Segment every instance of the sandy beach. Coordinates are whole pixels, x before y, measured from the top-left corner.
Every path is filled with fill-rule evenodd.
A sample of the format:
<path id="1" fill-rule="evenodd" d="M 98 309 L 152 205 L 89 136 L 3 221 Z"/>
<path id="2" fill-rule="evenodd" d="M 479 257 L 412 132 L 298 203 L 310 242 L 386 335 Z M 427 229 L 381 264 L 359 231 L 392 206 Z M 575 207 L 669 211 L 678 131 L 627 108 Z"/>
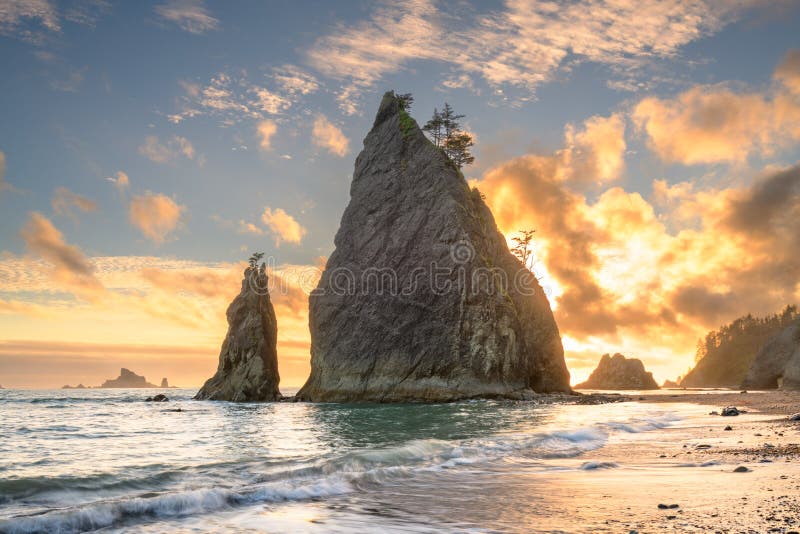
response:
<path id="1" fill-rule="evenodd" d="M 683 466 L 699 466 L 703 469 L 695 477 L 684 472 L 680 477 L 639 476 L 633 478 L 612 471 L 596 489 L 611 503 L 627 502 L 624 515 L 636 517 L 635 521 L 613 521 L 609 524 L 644 532 L 665 529 L 684 531 L 749 532 L 799 532 L 800 525 L 800 421 L 790 421 L 789 416 L 800 411 L 800 392 L 767 391 L 747 392 L 692 391 L 679 390 L 672 394 L 668 391 L 632 396 L 630 401 L 667 406 L 677 403 L 695 405 L 701 415 L 688 427 L 668 428 L 660 431 L 666 439 L 639 444 L 635 450 L 615 450 L 611 445 L 604 451 L 611 456 L 628 454 L 642 459 L 649 455 L 655 462 Z M 659 495 L 667 506 L 678 504 L 677 508 L 641 510 L 641 502 L 649 502 L 653 495 Z M 744 413 L 737 416 L 712 415 L 729 406 L 735 406 Z"/>

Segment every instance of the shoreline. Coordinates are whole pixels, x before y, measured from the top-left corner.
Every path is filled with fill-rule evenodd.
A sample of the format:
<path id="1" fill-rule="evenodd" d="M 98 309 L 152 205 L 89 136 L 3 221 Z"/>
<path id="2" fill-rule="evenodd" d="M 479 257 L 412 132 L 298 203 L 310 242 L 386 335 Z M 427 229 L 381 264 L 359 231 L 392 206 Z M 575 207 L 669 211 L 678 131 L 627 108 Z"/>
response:
<path id="1" fill-rule="evenodd" d="M 643 394 L 630 397 L 628 401 L 667 407 L 673 402 L 698 406 L 698 423 L 688 435 L 678 436 L 674 443 L 663 444 L 654 451 L 660 460 L 700 466 L 707 470 L 724 471 L 724 476 L 745 478 L 730 478 L 730 488 L 713 490 L 703 482 L 703 494 L 694 498 L 695 509 L 681 507 L 682 515 L 670 514 L 642 525 L 646 531 L 653 527 L 723 531 L 755 531 L 791 533 L 800 531 L 800 468 L 800 421 L 793 421 L 788 417 L 800 412 L 800 391 L 772 391 L 745 392 L 706 392 L 670 394 Z M 715 495 L 711 503 L 702 504 L 708 491 L 728 491 L 735 497 Z M 736 406 L 742 413 L 736 416 L 714 415 L 727 406 Z"/>

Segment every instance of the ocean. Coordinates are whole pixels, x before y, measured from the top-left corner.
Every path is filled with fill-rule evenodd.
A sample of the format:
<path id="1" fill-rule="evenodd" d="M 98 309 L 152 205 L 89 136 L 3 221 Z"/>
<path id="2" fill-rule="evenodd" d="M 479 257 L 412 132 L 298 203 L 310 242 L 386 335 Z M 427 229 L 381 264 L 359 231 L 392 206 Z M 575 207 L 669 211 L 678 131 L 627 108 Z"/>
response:
<path id="1" fill-rule="evenodd" d="M 164 390 L 93 390 L 0 391 L 0 533 L 106 531 L 110 532 L 509 532 L 597 530 L 607 526 L 610 512 L 601 505 L 603 492 L 616 483 L 626 492 L 626 481 L 645 468 L 656 474 L 707 467 L 670 462 L 648 455 L 648 447 L 664 446 L 695 426 L 702 407 L 682 404 L 615 403 L 600 405 L 551 404 L 484 400 L 428 405 L 358 405 L 289 403 L 239 404 L 190 400 L 195 389 L 170 389 L 168 403 L 143 402 L 145 397 Z"/>

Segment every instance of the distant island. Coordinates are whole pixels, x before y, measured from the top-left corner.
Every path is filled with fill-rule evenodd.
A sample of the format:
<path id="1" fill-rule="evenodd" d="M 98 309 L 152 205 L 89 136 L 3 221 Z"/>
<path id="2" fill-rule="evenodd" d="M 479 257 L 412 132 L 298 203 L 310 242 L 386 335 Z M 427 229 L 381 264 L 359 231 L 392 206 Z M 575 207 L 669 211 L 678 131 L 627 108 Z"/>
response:
<path id="1" fill-rule="evenodd" d="M 146 381 L 145 377 L 138 375 L 126 368 L 121 368 L 120 372 L 120 376 L 115 379 L 106 380 L 100 387 L 103 388 L 156 388 L 160 387 Z M 167 387 L 167 380 L 165 377 L 162 381 L 162 387 Z"/>
<path id="2" fill-rule="evenodd" d="M 646 371 L 644 366 L 640 359 L 628 358 L 617 352 L 613 357 L 608 354 L 603 355 L 597 367 L 592 373 L 587 381 L 574 386 L 578 389 L 629 390 L 651 390 L 659 388 L 651 373 Z"/>
<path id="3" fill-rule="evenodd" d="M 98 388 L 159 388 L 163 389 L 170 388 L 167 378 L 163 378 L 160 386 L 148 382 L 144 376 L 141 376 L 126 368 L 120 368 L 120 375 L 116 378 L 107 380 Z M 80 383 L 77 386 L 65 385 L 60 389 L 89 389 L 93 388 Z"/>

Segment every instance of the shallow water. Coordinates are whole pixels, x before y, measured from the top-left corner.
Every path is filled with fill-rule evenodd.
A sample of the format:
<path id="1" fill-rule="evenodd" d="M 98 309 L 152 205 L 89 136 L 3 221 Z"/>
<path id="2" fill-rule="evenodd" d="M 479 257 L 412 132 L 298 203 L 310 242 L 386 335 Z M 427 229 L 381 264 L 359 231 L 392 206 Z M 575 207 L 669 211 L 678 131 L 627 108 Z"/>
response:
<path id="1" fill-rule="evenodd" d="M 143 403 L 150 390 L 0 391 L 0 532 L 76 532 L 100 529 L 142 531 L 361 531 L 378 528 L 390 531 L 474 531 L 523 530 L 540 511 L 530 508 L 546 491 L 547 481 L 569 473 L 578 478 L 627 467 L 635 457 L 622 452 L 610 458 L 600 450 L 627 450 L 665 437 L 657 430 L 687 424 L 698 407 L 631 403 L 587 406 L 494 401 L 477 401 L 432 405 L 355 405 L 291 403 L 247 404 L 191 401 L 194 390 L 172 389 L 168 403 Z"/>

